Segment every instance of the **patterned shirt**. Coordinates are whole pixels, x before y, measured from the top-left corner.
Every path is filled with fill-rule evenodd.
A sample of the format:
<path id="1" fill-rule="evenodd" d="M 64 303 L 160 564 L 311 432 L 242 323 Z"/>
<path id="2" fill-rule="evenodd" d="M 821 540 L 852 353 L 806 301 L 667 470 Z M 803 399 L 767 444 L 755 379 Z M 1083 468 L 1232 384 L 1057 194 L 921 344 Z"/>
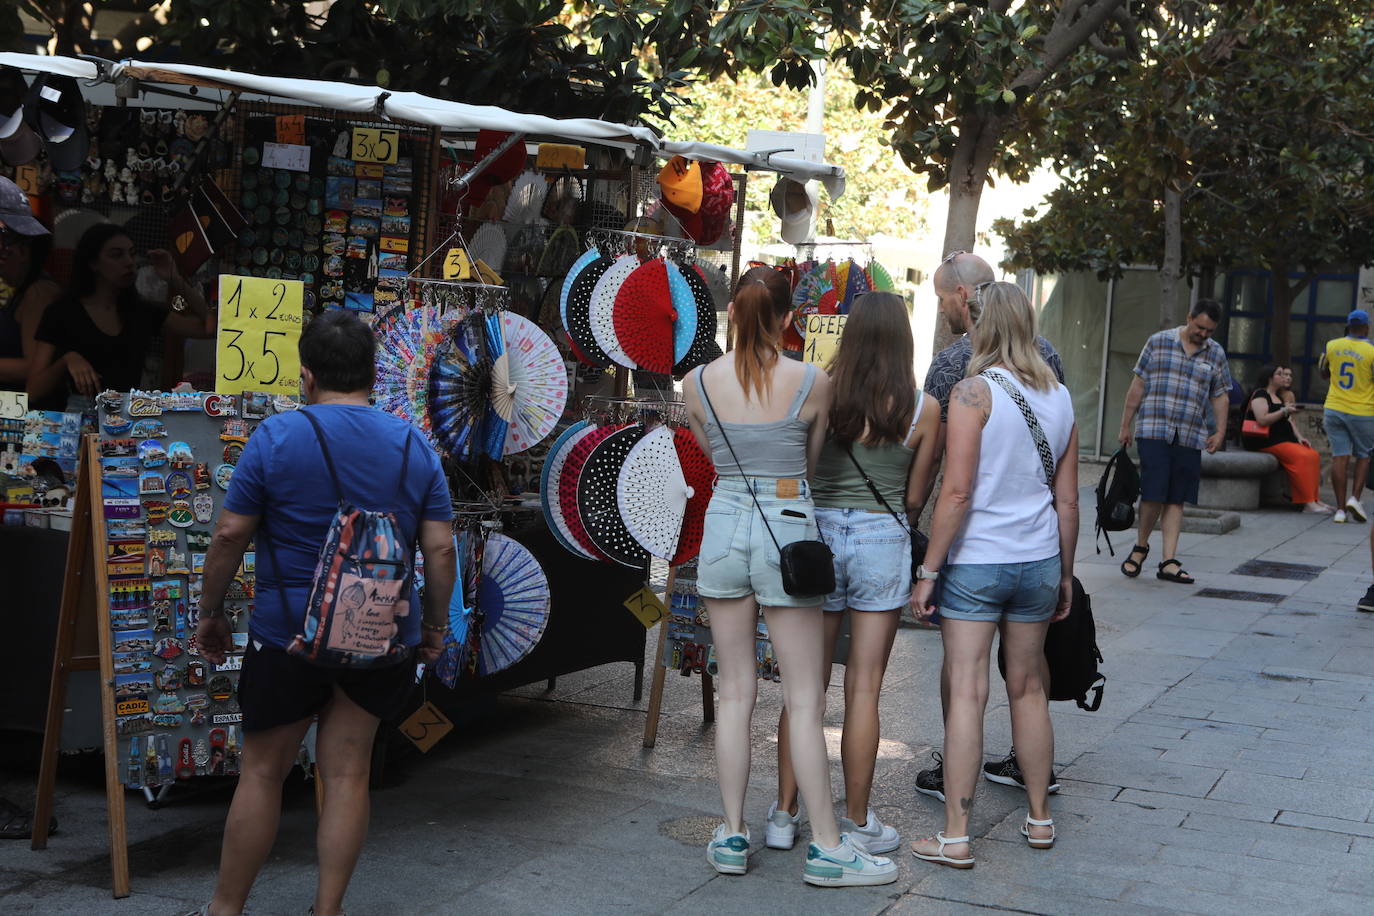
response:
<path id="1" fill-rule="evenodd" d="M 936 354 L 928 370 L 924 390 L 939 401 L 942 421 L 947 420 L 948 404 L 952 388 L 964 378 L 972 355 L 972 341 L 967 334 Z M 1065 377 L 1061 358 L 1049 341 L 1042 337 L 1037 337 L 1037 345 L 1041 355 L 1054 372 L 1059 382 L 1065 385 Z"/>
<path id="2" fill-rule="evenodd" d="M 1211 400 L 1230 391 L 1231 379 L 1224 349 L 1215 340 L 1209 339 L 1191 356 L 1187 354 L 1180 339 L 1181 327 L 1156 332 L 1147 341 L 1133 370 L 1145 383 L 1145 392 L 1136 419 L 1135 435 L 1139 439 L 1153 439 L 1201 450 L 1205 447 L 1208 432 Z"/>

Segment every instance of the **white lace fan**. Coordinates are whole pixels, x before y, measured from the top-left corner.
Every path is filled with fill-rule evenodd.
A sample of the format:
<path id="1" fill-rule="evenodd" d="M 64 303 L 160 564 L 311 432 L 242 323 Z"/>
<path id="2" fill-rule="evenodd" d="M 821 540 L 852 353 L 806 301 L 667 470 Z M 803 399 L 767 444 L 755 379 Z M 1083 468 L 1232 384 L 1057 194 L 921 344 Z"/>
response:
<path id="1" fill-rule="evenodd" d="M 655 557 L 670 561 L 675 555 L 688 500 L 693 494 L 685 479 L 676 448 L 672 428 L 660 426 L 647 434 L 631 448 L 619 474 L 617 484 L 617 503 L 624 525 L 638 544 Z"/>

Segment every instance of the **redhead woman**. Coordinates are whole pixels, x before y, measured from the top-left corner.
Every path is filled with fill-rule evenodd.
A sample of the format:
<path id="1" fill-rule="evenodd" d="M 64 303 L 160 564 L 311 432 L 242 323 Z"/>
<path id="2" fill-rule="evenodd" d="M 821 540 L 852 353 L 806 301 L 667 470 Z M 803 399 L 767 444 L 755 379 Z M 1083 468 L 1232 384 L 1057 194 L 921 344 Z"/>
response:
<path id="1" fill-rule="evenodd" d="M 910 533 L 923 508 L 936 455 L 940 418 L 940 404 L 919 390 L 914 373 L 914 347 L 908 311 L 900 295 L 872 291 L 857 297 L 849 314 L 842 343 L 829 369 L 833 390 L 828 433 L 810 483 L 821 533 L 835 553 L 837 588 L 823 604 L 827 660 L 831 659 L 842 622 L 849 618 L 850 644 L 844 671 L 844 723 L 841 744 L 847 814 L 838 822 L 854 843 L 873 855 L 890 852 L 901 844 L 896 829 L 882 823 L 869 804 L 879 740 L 879 694 L 901 613 L 911 596 Z M 797 787 L 790 758 L 788 713 L 784 709 L 779 726 L 779 798 L 769 813 L 766 841 L 773 848 L 792 848 L 798 827 Z"/>
<path id="2" fill-rule="evenodd" d="M 1056 840 L 1048 799 L 1054 745 L 1041 659 L 1048 624 L 1069 615 L 1074 554 L 1078 531 L 1077 433 L 1070 396 L 1037 351 L 1034 310 L 1015 284 L 992 282 L 974 288 L 982 307 L 973 331 L 973 353 L 964 378 L 952 389 L 947 428 L 945 475 L 933 518 L 929 547 L 911 599 L 924 619 L 938 609 L 942 618 L 943 674 L 949 686 L 944 745 L 945 830 L 911 844 L 916 858 L 960 869 L 975 866 L 968 828 L 982 752 L 983 720 L 989 689 L 989 664 L 993 636 L 999 634 L 1005 653 L 1013 739 L 1030 806 L 1020 831 L 1031 848 L 1049 849 Z"/>
<path id="3" fill-rule="evenodd" d="M 777 345 L 791 313 L 788 283 L 779 272 L 759 266 L 742 276 L 729 307 L 735 334 L 734 349 L 686 378 L 684 389 L 690 424 L 702 448 L 710 454 L 719 479 L 707 511 L 698 569 L 698 591 L 708 610 L 718 666 L 719 707 L 715 729 L 717 766 L 725 818 L 708 845 L 706 859 L 719 874 L 742 875 L 747 871 L 752 838 L 743 813 L 751 753 L 751 722 L 756 695 L 755 629 L 760 606 L 781 668 L 784 703 L 790 718 L 789 745 L 800 791 L 810 813 L 813 834 L 802 879 L 817 886 L 882 885 L 896 880 L 896 865 L 889 859 L 869 855 L 840 833 L 833 810 L 827 751 L 822 728 L 827 667 L 821 606 L 826 595 L 795 596 L 784 590 L 779 558 L 780 545 L 816 538 L 815 510 L 808 481 L 824 442 L 831 395 L 829 378 L 814 366 L 782 358 Z"/>

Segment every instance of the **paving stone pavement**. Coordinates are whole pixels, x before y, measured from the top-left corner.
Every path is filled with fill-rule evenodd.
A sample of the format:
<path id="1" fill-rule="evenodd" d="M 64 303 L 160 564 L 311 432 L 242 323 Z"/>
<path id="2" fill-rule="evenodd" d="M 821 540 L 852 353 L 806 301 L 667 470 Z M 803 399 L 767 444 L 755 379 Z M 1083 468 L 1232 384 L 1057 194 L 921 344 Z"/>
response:
<path id="1" fill-rule="evenodd" d="M 920 862 L 899 849 L 900 880 L 881 889 L 813 889 L 799 880 L 807 829 L 792 852 L 755 849 L 747 877 L 717 877 L 704 861 L 703 843 L 719 812 L 710 727 L 701 723 L 700 680 L 669 674 L 657 747 L 641 748 L 646 702 L 632 703 L 629 667 L 607 666 L 496 698 L 427 756 L 397 760 L 374 798 L 371 836 L 347 900 L 351 914 L 530 913 L 1043 913 L 1369 913 L 1374 887 L 1374 694 L 1374 618 L 1353 609 L 1370 580 L 1367 527 L 1287 512 L 1248 513 L 1237 531 L 1221 536 L 1184 535 L 1180 552 L 1198 585 L 1182 586 L 1153 579 L 1159 540 L 1141 579 L 1125 580 L 1114 557 L 1094 550 L 1087 490 L 1077 570 L 1093 599 L 1108 686 L 1097 714 L 1054 703 L 1057 769 L 1063 789 L 1051 802 L 1061 839 L 1051 852 L 1028 850 L 1016 831 L 1025 810 L 1021 792 L 981 783 L 974 807 L 976 869 L 961 873 Z M 98 779 L 72 768 L 59 783 L 61 831 L 41 853 L 18 841 L 0 844 L 0 912 L 168 914 L 203 903 L 212 885 L 226 795 L 191 797 L 154 812 L 128 796 L 133 896 L 116 902 L 109 895 L 102 791 Z M 941 741 L 937 692 L 938 634 L 902 629 L 885 684 L 873 807 L 909 839 L 941 827 L 939 804 L 912 791 L 913 778 Z M 249 904 L 252 914 L 303 914 L 313 893 L 314 819 L 309 785 L 289 783 L 280 839 Z M 764 684 L 754 724 L 755 762 L 747 810 L 758 842 L 775 781 L 777 686 Z M 995 685 L 986 720 L 986 756 L 1005 753 L 1010 735 L 1004 692 Z M 836 669 L 826 721 L 833 756 L 838 757 L 842 669 Z M 32 791 L 32 773 L 0 772 L 0 795 L 25 799 Z M 1294 579 L 1261 574 L 1269 562 L 1317 567 Z M 1204 597 L 1203 588 L 1242 593 L 1232 598 Z M 832 783 L 844 786 L 836 758 Z"/>

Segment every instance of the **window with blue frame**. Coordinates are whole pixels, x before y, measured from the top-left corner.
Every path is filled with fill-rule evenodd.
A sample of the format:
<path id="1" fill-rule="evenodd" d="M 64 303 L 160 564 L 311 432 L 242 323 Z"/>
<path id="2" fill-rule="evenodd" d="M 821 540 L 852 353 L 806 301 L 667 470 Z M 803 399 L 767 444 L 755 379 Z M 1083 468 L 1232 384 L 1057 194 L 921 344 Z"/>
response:
<path id="1" fill-rule="evenodd" d="M 1324 400 L 1328 385 L 1317 368 L 1327 342 L 1344 334 L 1346 316 L 1356 306 L 1358 291 L 1358 273 L 1319 272 L 1314 274 L 1290 273 L 1288 281 L 1293 284 L 1310 280 L 1294 301 L 1290 321 L 1290 338 L 1293 352 L 1294 390 L 1299 402 L 1319 403 Z M 1225 307 L 1225 320 L 1220 340 L 1226 350 L 1233 376 L 1248 391 L 1253 385 L 1260 369 L 1269 359 L 1273 313 L 1274 291 L 1269 270 L 1237 269 L 1217 278 L 1218 295 Z"/>

